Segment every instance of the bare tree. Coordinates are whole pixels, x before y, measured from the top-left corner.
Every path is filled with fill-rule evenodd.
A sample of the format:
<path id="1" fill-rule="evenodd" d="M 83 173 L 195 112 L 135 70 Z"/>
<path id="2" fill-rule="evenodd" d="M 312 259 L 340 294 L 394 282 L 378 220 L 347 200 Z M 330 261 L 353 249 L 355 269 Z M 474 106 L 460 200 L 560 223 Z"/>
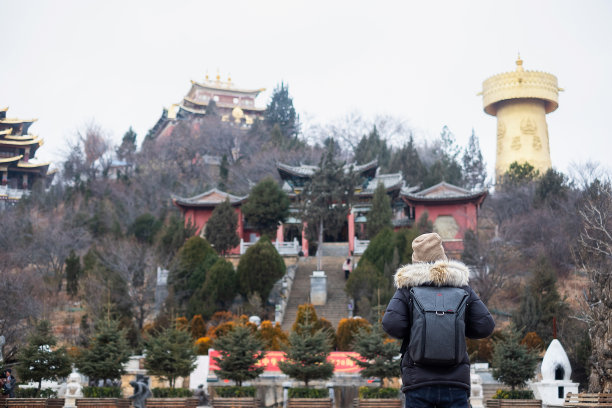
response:
<path id="1" fill-rule="evenodd" d="M 612 186 L 610 181 L 601 182 L 597 180 L 586 190 L 584 206 L 579 210 L 583 223 L 583 230 L 579 237 L 580 249 L 578 253 L 589 278 L 589 290 L 586 299 L 588 306 L 587 312 L 585 317 L 589 325 L 589 333 L 592 345 L 592 353 L 590 361 L 592 366 L 589 382 L 589 392 L 612 392 L 612 333 L 611 319 L 612 313 Z"/>

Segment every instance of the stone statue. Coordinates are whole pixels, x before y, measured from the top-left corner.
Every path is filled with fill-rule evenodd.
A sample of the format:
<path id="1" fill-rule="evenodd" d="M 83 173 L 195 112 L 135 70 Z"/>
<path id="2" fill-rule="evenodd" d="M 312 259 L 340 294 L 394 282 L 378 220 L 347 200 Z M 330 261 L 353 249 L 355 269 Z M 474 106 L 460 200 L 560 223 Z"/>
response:
<path id="1" fill-rule="evenodd" d="M 83 398 L 82 386 L 80 383 L 80 374 L 73 372 L 69 375 L 64 395 L 65 403 L 64 407 L 68 408 L 69 407 L 71 408 L 76 407 L 76 398 Z"/>
<path id="2" fill-rule="evenodd" d="M 146 398 L 148 398 L 152 395 L 148 385 L 148 378 L 141 374 L 137 374 L 136 379 L 128 383 L 134 388 L 134 394 L 128 398 L 133 399 L 133 406 L 136 408 L 146 408 Z"/>

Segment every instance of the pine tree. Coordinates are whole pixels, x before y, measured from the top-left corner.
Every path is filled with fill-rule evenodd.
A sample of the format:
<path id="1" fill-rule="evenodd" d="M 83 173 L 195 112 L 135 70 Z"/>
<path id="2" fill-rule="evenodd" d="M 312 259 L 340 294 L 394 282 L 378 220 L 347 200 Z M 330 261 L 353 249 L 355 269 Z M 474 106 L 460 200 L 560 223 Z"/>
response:
<path id="1" fill-rule="evenodd" d="M 366 328 L 370 331 L 371 325 L 366 319 L 359 317 L 355 317 L 351 318 L 344 318 L 339 321 L 336 334 L 337 344 L 337 351 L 353 351 L 353 343 L 359 330 Z"/>
<path id="2" fill-rule="evenodd" d="M 135 155 L 137 147 L 136 143 L 137 135 L 131 126 L 130 126 L 129 130 L 123 136 L 121 145 L 116 149 L 117 157 L 121 160 L 127 160 L 128 162 L 132 162 L 134 158 L 134 153 Z"/>
<path id="3" fill-rule="evenodd" d="M 405 181 L 408 186 L 420 186 L 426 176 L 427 170 L 421 159 L 416 147 L 414 140 L 413 135 L 411 134 L 407 143 L 399 149 L 393 151 L 390 161 L 389 170 L 391 172 L 401 172 Z"/>
<path id="4" fill-rule="evenodd" d="M 40 392 L 42 380 L 58 380 L 67 376 L 71 371 L 71 365 L 70 360 L 66 351 L 63 347 L 56 348 L 57 340 L 53 334 L 50 322 L 46 320 L 41 320 L 35 327 L 33 332 L 28 336 L 26 345 L 17 353 L 17 359 L 20 363 L 17 367 L 17 371 L 20 379 L 24 382 L 32 381 L 39 383 L 37 388 Z"/>
<path id="5" fill-rule="evenodd" d="M 229 177 L 229 162 L 226 154 L 225 153 L 222 157 L 221 163 L 219 169 L 219 178 L 218 189 L 222 191 L 226 190 Z"/>
<path id="6" fill-rule="evenodd" d="M 529 351 L 525 345 L 520 344 L 521 336 L 516 328 L 512 327 L 504 332 L 504 337 L 495 342 L 492 360 L 493 374 L 494 378 L 509 386 L 514 391 L 516 387 L 524 386 L 535 374 L 535 369 L 539 358 L 537 353 Z"/>
<path id="7" fill-rule="evenodd" d="M 484 162 L 480 148 L 478 138 L 475 134 L 473 129 L 467 146 L 464 151 L 462 160 L 463 166 L 464 187 L 468 189 L 480 189 L 484 188 L 487 174 L 485 162 Z"/>
<path id="8" fill-rule="evenodd" d="M 234 380 L 238 386 L 242 386 L 243 381 L 253 380 L 263 373 L 265 367 L 256 367 L 256 365 L 264 356 L 262 341 L 258 339 L 252 328 L 242 324 L 238 324 L 231 330 L 224 335 L 217 338 L 214 342 L 213 347 L 220 352 L 222 357 L 215 357 L 214 359 L 220 369 L 214 371 L 220 378 L 225 379 Z"/>
<path id="9" fill-rule="evenodd" d="M 286 269 L 283 259 L 267 237 L 263 236 L 256 244 L 248 248 L 245 254 L 241 256 L 237 269 L 238 283 L 240 293 L 246 297 L 250 294 L 257 293 L 259 294 L 263 303 L 267 301 L 268 296 L 275 282 L 284 276 Z"/>
<path id="10" fill-rule="evenodd" d="M 190 334 L 187 330 L 180 330 L 176 327 L 169 327 L 151 337 L 145 341 L 145 352 L 144 367 L 150 374 L 159 376 L 165 379 L 169 382 L 171 388 L 174 388 L 177 377 L 186 377 L 192 372 L 196 365 L 195 363 L 197 356 L 193 340 Z"/>
<path id="11" fill-rule="evenodd" d="M 76 296 L 78 292 L 78 288 L 79 278 L 81 276 L 82 270 L 81 266 L 80 259 L 75 253 L 72 249 L 69 255 L 65 261 L 66 287 L 66 291 L 68 295 L 72 298 Z"/>
<path id="12" fill-rule="evenodd" d="M 522 298 L 517 312 L 513 316 L 513 320 L 520 333 L 535 332 L 548 344 L 553 338 L 552 328 L 553 326 L 553 318 L 561 319 L 567 314 L 568 306 L 563 300 L 559 294 L 556 287 L 557 279 L 553 266 L 547 258 L 541 257 L 537 262 Z"/>
<path id="13" fill-rule="evenodd" d="M 154 240 L 157 233 L 158 233 L 162 226 L 161 222 L 153 215 L 149 213 L 144 213 L 137 217 L 134 221 L 128 228 L 128 233 L 134 236 L 139 242 L 148 244 L 152 244 Z"/>
<path id="14" fill-rule="evenodd" d="M 195 236 L 188 239 L 180 249 L 173 261 L 169 276 L 169 284 L 172 288 L 174 293 L 174 297 L 179 306 L 185 306 L 195 291 L 203 285 L 206 280 L 207 272 L 219 257 L 206 240 L 198 236 Z"/>
<path id="15" fill-rule="evenodd" d="M 455 185 L 461 186 L 463 182 L 462 168 L 459 162 L 459 148 L 456 143 L 455 137 L 448 127 L 444 126 L 441 133 L 440 140 L 440 146 L 435 153 L 439 157 L 428 169 L 423 181 L 423 187 L 430 187 L 443 181 Z"/>
<path id="16" fill-rule="evenodd" d="M 284 222 L 289 215 L 289 210 L 290 202 L 287 195 L 272 178 L 266 178 L 258 183 L 250 192 L 248 201 L 242 207 L 242 212 L 245 216 L 245 220 L 257 230 L 261 235 L 265 234 L 271 237 L 275 237 L 276 232 L 280 223 Z"/>
<path id="17" fill-rule="evenodd" d="M 346 172 L 343 165 L 335 159 L 335 144 L 332 140 L 320 161 L 318 170 L 313 175 L 300 196 L 302 200 L 302 220 L 308 224 L 307 233 L 309 240 L 317 241 L 319 249 L 322 245 L 324 232 L 333 235 L 338 233 L 346 220 L 353 197 L 354 189 L 356 182 L 355 177 L 352 171 Z M 317 252 L 318 268 L 321 269 L 320 251 Z"/>
<path id="18" fill-rule="evenodd" d="M 88 348 L 82 350 L 75 363 L 80 373 L 96 381 L 102 379 L 110 379 L 112 380 L 120 378 L 125 372 L 124 364 L 129 360 L 130 350 L 125 335 L 125 331 L 119 329 L 119 322 L 111 320 L 101 320 L 96 325 L 96 332 L 91 340 Z"/>
<path id="19" fill-rule="evenodd" d="M 237 276 L 233 266 L 230 262 L 220 257 L 216 262 L 207 272 L 206 279 L 204 283 L 194 294 L 190 299 L 188 312 L 193 315 L 200 314 L 208 318 L 216 311 L 229 308 L 237 292 Z"/>
<path id="20" fill-rule="evenodd" d="M 393 227 L 391 222 L 392 216 L 391 201 L 387 193 L 383 183 L 379 183 L 376 188 L 373 196 L 372 207 L 368 214 L 366 228 L 368 237 L 373 238 L 383 229 Z"/>
<path id="21" fill-rule="evenodd" d="M 206 225 L 205 230 L 205 237 L 211 244 L 219 254 L 225 254 L 240 243 L 240 239 L 236 232 L 238 221 L 238 217 L 227 197 L 225 201 L 216 207 Z"/>
<path id="22" fill-rule="evenodd" d="M 332 348 L 328 336 L 321 330 L 312 331 L 314 325 L 308 318 L 306 322 L 298 326 L 299 330 L 292 331 L 289 336 L 289 345 L 286 351 L 286 360 L 278 363 L 279 367 L 283 373 L 290 377 L 304 382 L 307 388 L 310 381 L 318 379 L 325 380 L 332 377 L 334 369 L 334 365 L 326 360 Z"/>
<path id="23" fill-rule="evenodd" d="M 367 137 L 364 135 L 354 150 L 354 159 L 356 163 L 361 164 L 367 163 L 373 160 L 377 160 L 380 167 L 383 168 L 387 168 L 389 164 L 391 156 L 391 150 L 387 145 L 386 141 L 380 137 L 379 133 L 375 125 Z"/>
<path id="24" fill-rule="evenodd" d="M 400 366 L 394 358 L 399 354 L 400 348 L 398 342 L 393 340 L 388 339 L 382 329 L 382 325 L 378 322 L 370 328 L 363 328 L 358 331 L 353 344 L 353 350 L 360 354 L 363 360 L 352 358 L 358 366 L 362 368 L 360 375 L 364 378 L 374 377 L 380 379 L 380 387 L 382 387 L 385 379 L 389 379 L 400 376 Z"/>
<path id="25" fill-rule="evenodd" d="M 283 136 L 290 139 L 297 137 L 300 131 L 299 115 L 297 115 L 294 107 L 292 98 L 289 95 L 289 87 L 281 81 L 281 84 L 274 89 L 273 94 L 264 114 L 264 122 L 270 129 L 276 124 L 278 124 Z"/>
<path id="26" fill-rule="evenodd" d="M 219 116 L 216 102 L 215 103 L 214 99 L 210 99 L 207 106 L 206 107 L 205 112 L 205 116 L 210 117 L 217 117 Z"/>
<path id="27" fill-rule="evenodd" d="M 516 162 L 511 163 L 507 171 L 502 177 L 501 183 L 505 186 L 510 186 L 510 187 L 528 183 L 534 180 L 539 177 L 539 171 L 533 166 L 527 162 L 520 164 Z"/>

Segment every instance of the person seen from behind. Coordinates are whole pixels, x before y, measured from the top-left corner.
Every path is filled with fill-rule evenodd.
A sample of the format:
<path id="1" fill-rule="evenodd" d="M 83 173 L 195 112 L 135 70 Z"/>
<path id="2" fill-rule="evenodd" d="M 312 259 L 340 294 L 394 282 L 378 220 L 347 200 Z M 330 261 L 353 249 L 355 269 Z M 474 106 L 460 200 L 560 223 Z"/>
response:
<path id="1" fill-rule="evenodd" d="M 9 368 L 5 370 L 5 382 L 3 388 L 4 393 L 9 397 L 7 398 L 13 398 L 15 397 L 14 390 L 17 381 L 13 375 L 12 377 L 12 370 Z"/>
<path id="2" fill-rule="evenodd" d="M 412 244 L 413 252 L 411 264 L 399 268 L 394 277 L 394 283 L 397 289 L 386 309 L 382 322 L 384 330 L 393 337 L 403 340 L 402 348 L 403 356 L 401 360 L 402 390 L 405 394 L 406 408 L 469 408 L 468 400 L 470 393 L 470 369 L 469 358 L 462 338 L 463 347 L 457 347 L 459 353 L 452 363 L 437 364 L 426 362 L 414 362 L 418 353 L 414 351 L 410 337 L 411 329 L 419 330 L 420 323 L 411 328 L 413 318 L 418 317 L 415 312 L 416 293 L 424 287 L 437 288 L 447 287 L 463 289 L 450 292 L 463 294 L 462 300 L 464 307 L 464 336 L 473 339 L 480 339 L 489 336 L 493 331 L 495 323 L 488 309 L 469 285 L 469 271 L 466 265 L 461 262 L 448 259 L 443 249 L 441 237 L 435 233 L 427 233 L 415 238 Z M 444 343 L 444 338 L 440 336 L 440 342 L 417 340 L 425 343 L 422 347 L 432 350 Z M 444 321 L 445 308 L 432 314 L 431 321 Z M 439 299 L 448 299 L 438 294 L 428 304 L 430 308 L 438 306 Z M 455 312 L 452 307 L 446 311 L 447 320 Z M 427 330 L 431 330 L 435 339 L 434 325 L 430 324 Z M 454 324 L 452 330 L 457 330 Z"/>
<path id="3" fill-rule="evenodd" d="M 344 272 L 345 278 L 346 281 L 349 277 L 351 270 L 352 266 L 351 265 L 351 259 L 349 258 L 348 257 L 344 263 L 343 262 L 342 268 Z"/>

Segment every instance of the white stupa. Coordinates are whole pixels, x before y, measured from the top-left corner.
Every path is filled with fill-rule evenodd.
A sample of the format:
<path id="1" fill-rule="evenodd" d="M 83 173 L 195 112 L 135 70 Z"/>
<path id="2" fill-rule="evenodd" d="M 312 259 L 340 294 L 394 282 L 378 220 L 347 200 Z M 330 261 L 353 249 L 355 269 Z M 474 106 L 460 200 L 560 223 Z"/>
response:
<path id="1" fill-rule="evenodd" d="M 542 400 L 542 405 L 547 406 L 554 405 L 559 406 L 563 405 L 565 397 L 568 392 L 578 393 L 578 383 L 571 382 L 570 378 L 571 374 L 571 366 L 567 355 L 561 344 L 557 339 L 553 339 L 548 348 L 542 361 L 541 367 L 542 381 L 530 384 L 536 399 Z"/>

